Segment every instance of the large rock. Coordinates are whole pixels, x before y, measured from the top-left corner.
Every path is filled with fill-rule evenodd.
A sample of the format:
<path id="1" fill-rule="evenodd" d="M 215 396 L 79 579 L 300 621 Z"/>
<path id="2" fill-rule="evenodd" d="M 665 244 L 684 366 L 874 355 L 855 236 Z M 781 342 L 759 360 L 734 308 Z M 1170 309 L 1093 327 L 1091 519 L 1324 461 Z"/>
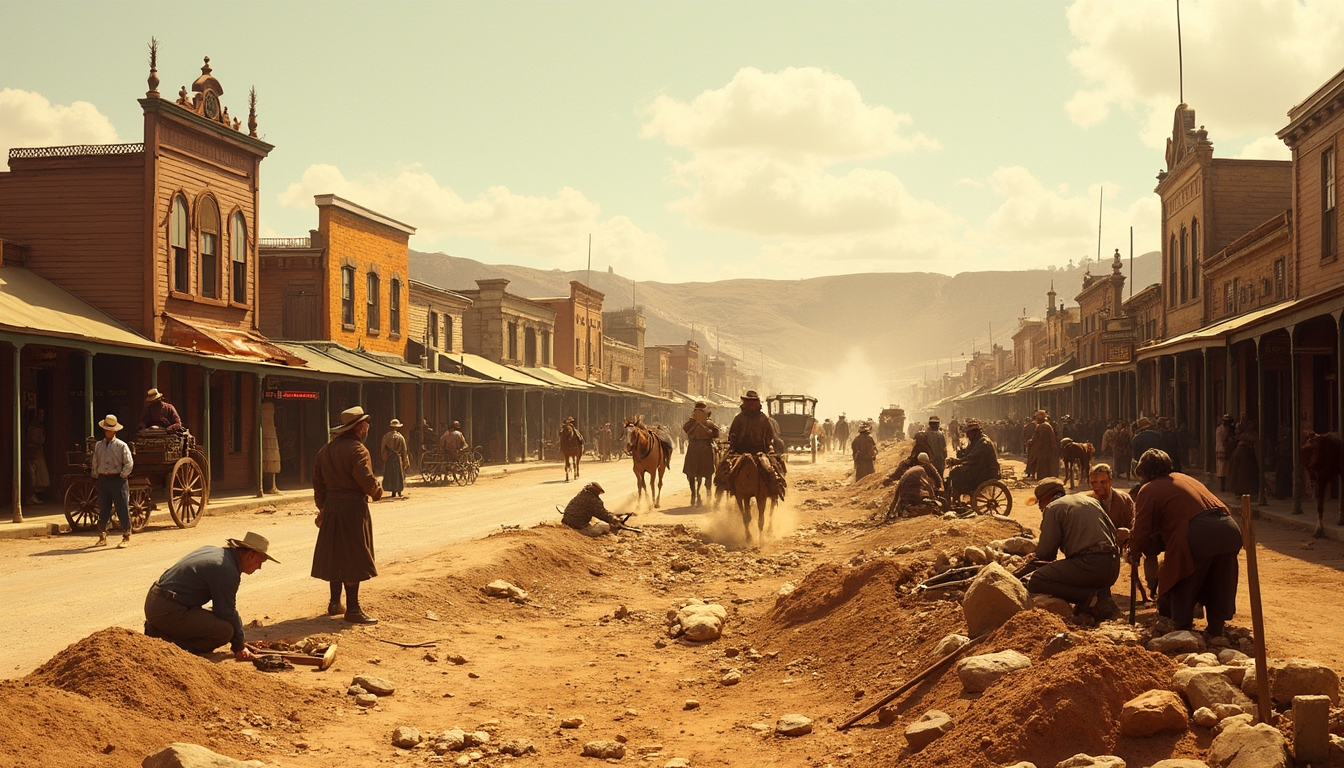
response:
<path id="1" fill-rule="evenodd" d="M 379 677 L 368 675 L 359 675 L 354 678 L 352 682 L 352 686 L 359 686 L 369 693 L 379 696 L 388 696 L 393 694 L 395 690 L 395 685 L 390 681 Z"/>
<path id="2" fill-rule="evenodd" d="M 680 626 L 682 636 L 689 640 L 700 642 L 708 642 L 720 637 L 727 614 L 726 609 L 719 604 L 691 604 L 678 609 L 675 618 L 675 624 Z"/>
<path id="3" fill-rule="evenodd" d="M 956 633 L 944 636 L 936 646 L 933 654 L 934 658 L 941 658 L 948 654 L 963 647 L 970 642 L 970 638 Z"/>
<path id="4" fill-rule="evenodd" d="M 965 692 L 979 692 L 983 691 L 1005 674 L 1032 666 L 1029 658 L 1013 649 L 999 652 L 965 658 L 958 663 L 956 670 Z"/>
<path id="5" fill-rule="evenodd" d="M 526 591 L 504 580 L 496 580 L 481 588 L 483 593 L 489 596 L 496 597 L 501 597 L 519 600 L 527 600 L 528 594 Z"/>
<path id="6" fill-rule="evenodd" d="M 412 748 L 420 744 L 423 739 L 421 734 L 417 728 L 410 726 L 401 726 L 396 728 L 392 735 L 392 742 L 395 746 L 408 749 Z"/>
<path id="7" fill-rule="evenodd" d="M 1249 710 L 1253 704 L 1250 699 L 1229 680 L 1218 667 L 1208 668 L 1181 668 L 1173 677 L 1173 687 L 1188 699 L 1192 708 L 1196 709 L 1204 707 L 1217 711 L 1217 705 L 1233 705 Z"/>
<path id="8" fill-rule="evenodd" d="M 1030 605 L 1027 590 L 1020 581 L 998 563 L 991 563 L 984 567 L 971 583 L 962 602 L 969 635 L 975 637 L 998 628 L 1016 613 L 1027 609 Z"/>
<path id="9" fill-rule="evenodd" d="M 1253 726 L 1237 723 L 1222 731 L 1213 741 L 1208 752 L 1208 763 L 1215 768 L 1287 768 L 1291 765 L 1284 737 L 1276 728 L 1263 723 Z"/>
<path id="10" fill-rule="evenodd" d="M 1173 654 L 1200 651 L 1204 646 L 1204 641 L 1197 635 L 1189 631 L 1181 630 L 1171 632 L 1151 640 L 1147 645 L 1148 650 L 1166 654 Z"/>
<path id="11" fill-rule="evenodd" d="M 1038 544 L 1035 540 L 1022 536 L 1016 536 L 1007 539 L 992 541 L 991 545 L 1008 554 L 1022 556 L 1036 552 Z"/>
<path id="12" fill-rule="evenodd" d="M 912 751 L 916 752 L 922 749 L 952 729 L 953 721 L 949 715 L 939 710 L 929 710 L 920 719 L 906 728 L 904 735 Z"/>
<path id="13" fill-rule="evenodd" d="M 514 738 L 503 741 L 499 746 L 499 750 L 503 754 L 520 757 L 530 753 L 535 754 L 537 751 L 531 740 L 524 738 Z"/>
<path id="14" fill-rule="evenodd" d="M 1300 695 L 1324 695 L 1329 697 L 1333 705 L 1339 705 L 1340 678 L 1331 668 L 1314 661 L 1303 659 L 1272 659 L 1267 662 L 1270 684 L 1271 699 L 1277 704 L 1286 705 L 1292 702 L 1293 697 Z M 1258 696 L 1256 671 L 1253 666 L 1247 668 L 1241 689 L 1250 696 Z"/>
<path id="15" fill-rule="evenodd" d="M 1179 694 L 1169 690 L 1155 689 L 1141 694 L 1127 702 L 1123 706 L 1120 717 L 1121 734 L 1125 736 L 1147 737 L 1166 732 L 1182 732 L 1188 729 L 1188 712 Z"/>
<path id="16" fill-rule="evenodd" d="M 586 743 L 582 749 L 582 756 L 604 759 L 622 759 L 625 755 L 625 745 L 620 742 L 612 740 L 599 740 Z"/>
<path id="17" fill-rule="evenodd" d="M 218 754 L 202 746 L 190 743 L 174 742 L 144 758 L 141 764 L 142 768 L 264 768 L 264 763 L 258 760 L 242 761 Z"/>
<path id="18" fill-rule="evenodd" d="M 791 737 L 804 735 L 812 732 L 813 728 L 811 719 L 799 714 L 785 714 L 778 719 L 775 730 L 778 734 Z"/>
<path id="19" fill-rule="evenodd" d="M 1202 761 L 1188 758 L 1168 758 L 1153 764 L 1150 768 L 1208 768 L 1207 764 Z"/>
<path id="20" fill-rule="evenodd" d="M 1126 768 L 1126 762 L 1121 758 L 1112 755 L 1096 756 L 1091 756 L 1084 753 L 1079 753 L 1072 757 L 1057 763 L 1055 768 Z"/>
<path id="21" fill-rule="evenodd" d="M 1293 754 L 1297 762 L 1323 766 L 1329 762 L 1330 750 L 1330 701 L 1325 695 L 1296 696 L 1293 701 L 1293 725 L 1292 729 L 1293 745 Z"/>

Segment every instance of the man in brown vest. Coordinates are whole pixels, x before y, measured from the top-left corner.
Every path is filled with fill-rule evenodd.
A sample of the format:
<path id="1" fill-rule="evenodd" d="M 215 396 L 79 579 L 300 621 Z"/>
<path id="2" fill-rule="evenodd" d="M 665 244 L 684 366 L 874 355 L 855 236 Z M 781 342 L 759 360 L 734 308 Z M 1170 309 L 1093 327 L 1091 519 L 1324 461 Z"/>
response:
<path id="1" fill-rule="evenodd" d="M 327 614 L 344 613 L 345 621 L 358 624 L 374 624 L 378 621 L 361 610 L 358 596 L 360 583 L 377 575 L 368 500 L 379 501 L 383 491 L 374 473 L 370 454 L 363 442 L 369 433 L 370 417 L 358 406 L 342 411 L 342 424 L 332 429 L 330 441 L 319 450 L 313 474 L 314 498 L 319 511 L 316 522 L 319 529 L 311 573 L 313 577 L 329 582 L 331 594 Z M 348 604 L 344 608 L 340 602 L 343 583 Z"/>

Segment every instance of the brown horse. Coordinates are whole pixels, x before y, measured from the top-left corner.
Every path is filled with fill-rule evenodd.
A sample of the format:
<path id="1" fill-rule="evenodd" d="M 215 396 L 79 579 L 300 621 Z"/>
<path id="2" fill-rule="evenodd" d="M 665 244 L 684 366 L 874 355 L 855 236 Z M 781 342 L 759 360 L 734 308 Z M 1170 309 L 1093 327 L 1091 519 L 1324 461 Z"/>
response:
<path id="1" fill-rule="evenodd" d="M 634 473 L 637 479 L 638 491 L 637 503 L 643 499 L 647 487 L 653 508 L 660 508 L 661 490 L 666 465 L 665 446 L 642 421 L 641 416 L 632 421 L 626 421 L 627 439 L 625 450 L 632 458 Z"/>
<path id="2" fill-rule="evenodd" d="M 1317 434 L 1313 432 L 1307 435 L 1301 447 L 1301 461 L 1304 472 L 1314 486 L 1318 513 L 1318 523 L 1313 535 L 1318 538 L 1325 537 L 1323 522 L 1325 500 L 1333 480 L 1342 474 L 1341 465 L 1342 449 L 1341 438 L 1338 433 Z M 1339 524 L 1344 526 L 1344 490 L 1340 495 L 1340 509 Z"/>
<path id="3" fill-rule="evenodd" d="M 572 422 L 566 421 L 562 426 L 560 431 L 559 440 L 561 451 L 564 458 L 566 482 L 570 481 L 570 469 L 573 468 L 573 476 L 576 480 L 580 476 L 579 469 L 580 460 L 583 453 L 584 440 L 581 434 Z"/>
<path id="4" fill-rule="evenodd" d="M 753 542 L 750 526 L 752 515 L 752 500 L 756 501 L 758 534 L 760 542 L 764 542 L 766 533 L 772 532 L 772 512 L 780 498 L 772 492 L 773 487 L 759 463 L 770 459 L 764 454 L 745 454 L 727 458 L 723 461 L 737 461 L 736 465 L 732 468 L 727 490 L 734 496 L 743 521 L 746 543 L 750 546 Z"/>
<path id="5" fill-rule="evenodd" d="M 1066 487 L 1074 487 L 1088 481 L 1090 473 L 1094 449 L 1091 443 L 1079 443 L 1065 437 L 1060 443 L 1060 455 L 1063 462 Z"/>

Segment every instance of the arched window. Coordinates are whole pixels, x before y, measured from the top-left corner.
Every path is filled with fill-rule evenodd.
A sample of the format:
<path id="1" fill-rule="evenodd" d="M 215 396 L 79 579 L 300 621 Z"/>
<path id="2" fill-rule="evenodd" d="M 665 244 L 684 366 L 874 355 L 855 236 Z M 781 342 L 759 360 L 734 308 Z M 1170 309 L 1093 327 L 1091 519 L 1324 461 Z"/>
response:
<path id="1" fill-rule="evenodd" d="M 1179 250 L 1180 268 L 1180 302 L 1183 303 L 1189 298 L 1189 288 L 1188 284 L 1189 278 L 1188 247 L 1189 243 L 1188 232 L 1186 228 L 1182 226 L 1180 232 Z"/>
<path id="2" fill-rule="evenodd" d="M 392 337 L 400 336 L 401 280 L 394 278 L 390 281 L 389 298 L 389 332 Z"/>
<path id="3" fill-rule="evenodd" d="M 219 246 L 221 225 L 219 209 L 212 197 L 206 197 L 201 200 L 198 209 L 199 235 L 199 265 L 200 295 L 209 298 L 220 298 L 219 284 L 220 280 Z"/>
<path id="4" fill-rule="evenodd" d="M 243 304 L 247 303 L 247 259 L 248 249 L 246 221 L 242 213 L 238 212 L 233 215 L 230 241 L 232 258 L 232 272 L 231 276 L 232 300 L 236 303 Z"/>
<path id="5" fill-rule="evenodd" d="M 173 201 L 169 230 L 169 240 L 172 275 L 172 289 L 177 292 L 190 293 L 190 270 L 188 244 L 189 219 L 186 200 L 180 195 L 176 195 Z"/>
<path id="6" fill-rule="evenodd" d="M 377 332 L 381 329 L 380 318 L 381 308 L 380 285 L 380 278 L 376 272 L 367 273 L 366 327 L 369 332 Z"/>
<path id="7" fill-rule="evenodd" d="M 450 352 L 454 351 L 453 337 L 454 335 L 454 321 L 452 315 L 444 315 L 444 348 Z"/>
<path id="8" fill-rule="evenodd" d="M 346 266 L 341 269 L 342 291 L 341 298 L 342 302 L 341 311 L 342 326 L 347 329 L 353 330 L 355 321 L 354 314 L 355 272 L 354 267 Z"/>
<path id="9" fill-rule="evenodd" d="M 1176 304 L 1178 277 L 1177 264 L 1177 252 L 1176 237 L 1174 233 L 1170 236 L 1169 245 L 1167 254 L 1168 272 L 1167 290 L 1169 306 L 1174 307 Z"/>
<path id="10" fill-rule="evenodd" d="M 1198 298 L 1200 294 L 1201 273 L 1200 250 L 1200 236 L 1198 220 L 1194 219 L 1191 225 L 1191 263 L 1192 267 L 1191 298 Z"/>

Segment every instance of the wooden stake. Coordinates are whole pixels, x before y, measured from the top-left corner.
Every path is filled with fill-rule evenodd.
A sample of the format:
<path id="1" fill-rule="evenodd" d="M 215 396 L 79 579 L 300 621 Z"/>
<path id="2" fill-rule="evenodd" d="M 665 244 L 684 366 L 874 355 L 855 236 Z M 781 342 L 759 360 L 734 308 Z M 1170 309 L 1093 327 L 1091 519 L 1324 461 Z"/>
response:
<path id="1" fill-rule="evenodd" d="M 959 648 L 945 655 L 931 664 L 918 674 L 903 684 L 892 693 L 836 728 L 842 732 L 895 699 L 968 649 L 977 644 L 988 636 L 990 632 L 985 632 Z"/>
<path id="2" fill-rule="evenodd" d="M 1251 500 L 1249 495 L 1242 495 L 1242 521 L 1243 543 L 1246 555 L 1248 584 L 1252 616 L 1257 689 L 1257 702 L 1260 722 L 1269 724 L 1271 707 L 1270 694 L 1265 645 L 1264 627 L 1256 551 L 1256 540 L 1252 517 Z"/>

